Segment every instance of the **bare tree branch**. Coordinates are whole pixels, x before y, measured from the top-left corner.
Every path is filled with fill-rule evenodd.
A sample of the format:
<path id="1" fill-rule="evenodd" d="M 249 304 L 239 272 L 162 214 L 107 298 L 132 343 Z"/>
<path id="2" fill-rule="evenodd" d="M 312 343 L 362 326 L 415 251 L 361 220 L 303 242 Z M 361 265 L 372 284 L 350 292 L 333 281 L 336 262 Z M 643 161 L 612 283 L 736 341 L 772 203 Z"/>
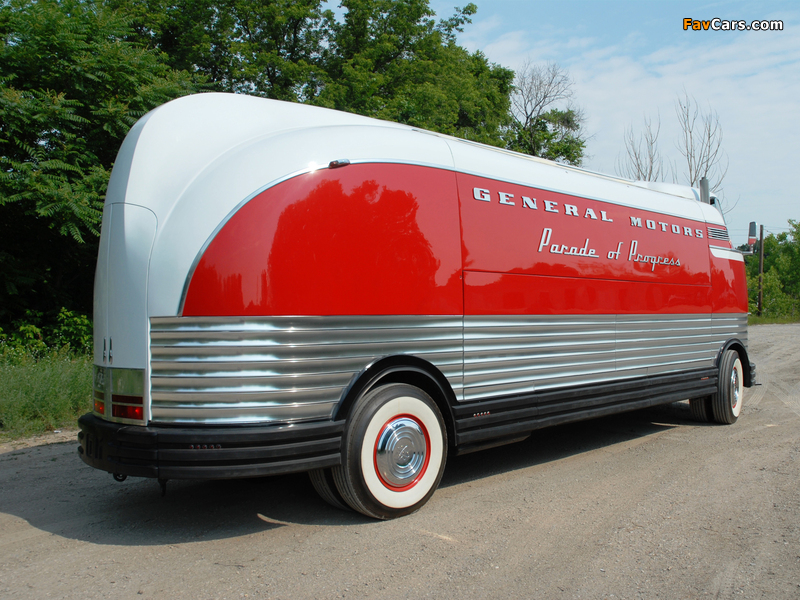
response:
<path id="1" fill-rule="evenodd" d="M 658 149 L 658 141 L 661 125 L 659 115 L 655 126 L 650 118 L 644 118 L 644 130 L 637 139 L 632 126 L 626 130 L 624 141 L 625 145 L 626 155 L 624 159 L 617 158 L 615 169 L 618 175 L 634 180 L 647 181 L 662 181 L 666 179 L 667 171 L 664 167 L 664 161 Z"/>
<path id="2" fill-rule="evenodd" d="M 528 58 L 516 75 L 514 92 L 511 98 L 512 108 L 511 112 L 515 122 L 516 138 L 509 147 L 534 155 L 579 164 L 582 159 L 586 140 L 581 128 L 584 120 L 583 112 L 571 104 L 573 82 L 566 71 L 556 64 L 536 65 Z M 563 110 L 563 104 L 568 105 Z"/>
<path id="3" fill-rule="evenodd" d="M 726 215 L 734 210 L 738 204 L 741 197 L 737 197 L 736 201 L 729 206 L 728 207 L 728 202 L 723 193 L 721 193 L 716 195 L 719 203 L 719 207 L 722 213 Z"/>
<path id="4" fill-rule="evenodd" d="M 684 91 L 684 95 L 677 98 L 675 108 L 682 134 L 678 149 L 686 161 L 687 170 L 686 174 L 687 184 L 696 187 L 703 176 L 709 180 L 709 187 L 713 190 L 720 188 L 728 169 L 728 160 L 722 148 L 723 131 L 717 111 L 702 112 L 695 99 L 691 97 Z"/>
<path id="5" fill-rule="evenodd" d="M 516 74 L 515 91 L 512 97 L 512 105 L 515 118 L 527 128 L 547 110 L 554 103 L 571 99 L 573 95 L 572 88 L 573 83 L 567 72 L 555 63 L 549 63 L 545 65 L 534 65 L 530 59 L 526 59 L 522 67 Z"/>

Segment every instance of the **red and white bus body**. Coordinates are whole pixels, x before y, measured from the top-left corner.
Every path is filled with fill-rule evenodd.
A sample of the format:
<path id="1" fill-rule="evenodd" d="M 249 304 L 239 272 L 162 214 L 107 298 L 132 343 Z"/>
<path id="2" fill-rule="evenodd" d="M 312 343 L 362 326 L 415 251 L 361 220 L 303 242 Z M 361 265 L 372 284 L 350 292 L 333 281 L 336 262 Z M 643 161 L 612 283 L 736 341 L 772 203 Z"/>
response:
<path id="1" fill-rule="evenodd" d="M 697 416 L 729 422 L 739 416 L 741 387 L 754 383 L 754 368 L 747 356 L 747 295 L 743 259 L 731 246 L 722 215 L 689 188 L 629 182 L 408 127 L 329 110 L 243 96 L 206 94 L 175 100 L 147 114 L 128 134 L 113 170 L 105 205 L 95 288 L 95 411 L 81 418 L 81 457 L 91 465 L 119 475 L 191 479 L 242 477 L 308 470 L 326 498 L 376 516 L 395 516 L 418 508 L 434 492 L 447 454 L 523 437 L 539 427 L 691 398 Z M 723 407 L 718 398 L 733 390 L 736 397 Z"/>

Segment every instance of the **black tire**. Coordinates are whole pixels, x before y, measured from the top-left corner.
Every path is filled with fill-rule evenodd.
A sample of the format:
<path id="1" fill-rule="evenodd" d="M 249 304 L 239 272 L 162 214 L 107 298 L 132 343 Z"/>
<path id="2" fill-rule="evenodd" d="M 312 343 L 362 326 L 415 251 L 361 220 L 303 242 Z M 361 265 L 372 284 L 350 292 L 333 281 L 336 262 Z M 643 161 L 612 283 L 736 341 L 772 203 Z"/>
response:
<path id="1" fill-rule="evenodd" d="M 706 396 L 706 397 L 694 399 L 690 399 L 690 407 L 693 418 L 697 421 L 707 423 L 713 420 L 712 396 Z"/>
<path id="2" fill-rule="evenodd" d="M 314 488 L 318 495 L 326 502 L 332 506 L 342 510 L 350 510 L 349 506 L 342 497 L 335 485 L 333 473 L 331 468 L 325 468 L 323 469 L 317 469 L 309 472 L 309 477 Z"/>
<path id="3" fill-rule="evenodd" d="M 440 483 L 447 455 L 447 436 L 441 413 L 433 400 L 422 390 L 406 384 L 390 384 L 370 391 L 357 401 L 348 420 L 343 443 L 342 465 L 333 469 L 335 483 L 342 497 L 354 510 L 376 519 L 389 519 L 407 515 L 421 508 L 431 497 Z"/>
<path id="4" fill-rule="evenodd" d="M 712 396 L 713 417 L 715 422 L 723 424 L 731 424 L 736 422 L 741 412 L 743 397 L 743 371 L 741 361 L 736 351 L 729 349 L 724 352 L 720 364 L 717 392 Z"/>

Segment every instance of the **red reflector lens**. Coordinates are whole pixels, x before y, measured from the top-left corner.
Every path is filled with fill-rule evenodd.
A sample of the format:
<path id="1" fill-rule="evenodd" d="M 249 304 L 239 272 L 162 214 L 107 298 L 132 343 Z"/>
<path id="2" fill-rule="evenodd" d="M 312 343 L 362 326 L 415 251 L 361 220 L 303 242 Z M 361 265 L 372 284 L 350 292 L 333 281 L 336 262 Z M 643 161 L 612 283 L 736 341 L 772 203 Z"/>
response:
<path id="1" fill-rule="evenodd" d="M 134 404 L 143 405 L 143 397 L 139 396 L 116 394 L 112 394 L 112 403 Z"/>
<path id="2" fill-rule="evenodd" d="M 94 411 L 99 413 L 100 414 L 104 414 L 104 402 L 100 400 L 95 400 L 94 403 Z"/>
<path id="3" fill-rule="evenodd" d="M 120 418 L 142 420 L 143 418 L 143 406 L 127 406 L 114 404 L 112 407 L 112 413 L 113 417 Z"/>

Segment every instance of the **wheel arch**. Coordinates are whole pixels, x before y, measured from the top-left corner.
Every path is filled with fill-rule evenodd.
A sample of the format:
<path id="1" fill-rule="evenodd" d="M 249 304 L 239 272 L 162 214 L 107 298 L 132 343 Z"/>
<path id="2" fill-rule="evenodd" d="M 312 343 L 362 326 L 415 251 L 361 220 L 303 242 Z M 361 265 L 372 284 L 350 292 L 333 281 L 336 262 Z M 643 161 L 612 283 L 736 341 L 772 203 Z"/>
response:
<path id="1" fill-rule="evenodd" d="M 752 387 L 755 383 L 753 379 L 752 367 L 745 344 L 739 338 L 732 338 L 725 343 L 720 349 L 715 359 L 715 366 L 719 368 L 723 356 L 726 351 L 730 349 L 736 351 L 741 359 L 744 383 L 744 387 Z"/>
<path id="2" fill-rule="evenodd" d="M 342 398 L 334 411 L 334 420 L 343 420 L 349 418 L 351 410 L 357 399 L 376 387 L 392 383 L 404 383 L 421 389 L 435 402 L 441 413 L 445 424 L 448 440 L 448 445 L 452 446 L 455 441 L 455 418 L 451 407 L 456 401 L 455 394 L 446 378 L 439 369 L 429 362 L 418 357 L 407 355 L 394 355 L 377 359 L 368 365 L 352 378 L 342 394 Z"/>

